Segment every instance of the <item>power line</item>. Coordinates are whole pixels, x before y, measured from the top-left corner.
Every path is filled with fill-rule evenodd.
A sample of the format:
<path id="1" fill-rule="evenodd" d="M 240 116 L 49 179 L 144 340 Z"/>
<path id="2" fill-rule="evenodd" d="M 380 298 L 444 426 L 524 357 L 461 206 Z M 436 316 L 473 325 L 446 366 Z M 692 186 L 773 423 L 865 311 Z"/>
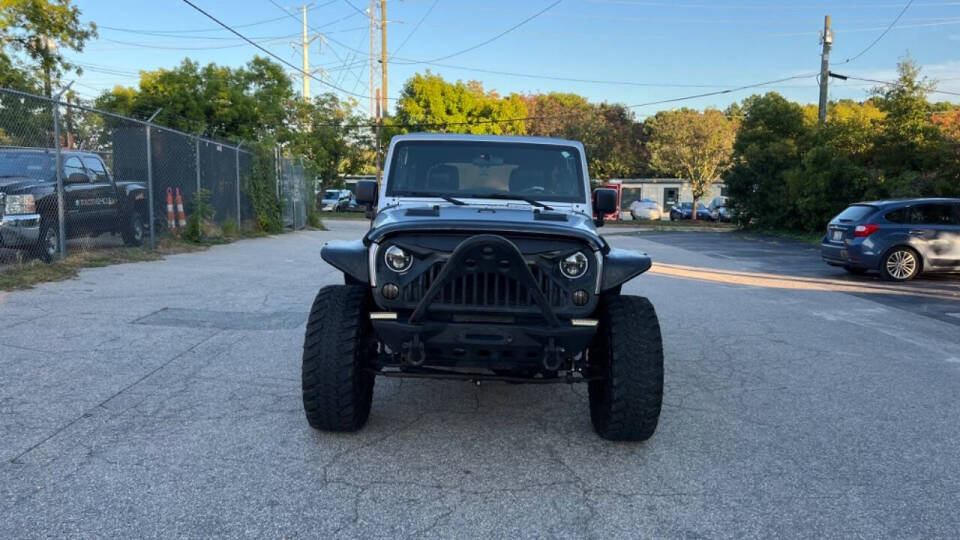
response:
<path id="1" fill-rule="evenodd" d="M 247 44 L 241 43 L 226 45 L 207 45 L 185 46 L 173 46 L 157 44 L 156 42 L 133 42 L 101 37 L 100 39 L 107 42 L 134 47 L 162 50 L 215 50 L 244 47 Z M 295 34 L 288 36 L 283 36 L 266 40 L 262 43 L 271 44 L 276 44 L 297 35 Z"/>
<path id="2" fill-rule="evenodd" d="M 855 60 L 867 52 L 883 38 L 896 24 L 912 4 L 913 4 L 914 0 L 909 0 L 902 9 L 885 30 L 865 48 L 854 56 L 849 58 L 838 64 L 839 65 L 847 64 Z"/>
<path id="3" fill-rule="evenodd" d="M 211 32 L 223 30 L 221 28 L 215 27 L 200 29 L 133 29 L 102 25 L 98 24 L 97 29 L 101 28 L 111 30 L 146 34 L 153 33 L 171 34 L 192 33 Z M 232 26 L 235 28 L 246 28 L 276 22 L 284 19 L 284 17 L 278 17 Z M 309 10 L 317 9 L 336 2 L 337 0 L 330 0 L 322 4 L 310 7 Z"/>
<path id="4" fill-rule="evenodd" d="M 561 3 L 563 0 L 557 0 L 544 8 L 500 33 L 482 42 L 472 46 L 444 56 L 431 59 L 427 61 L 405 62 L 403 63 L 414 63 L 435 62 L 448 59 L 457 56 L 461 55 L 479 48 L 488 44 L 504 36 L 531 21 Z"/>
<path id="5" fill-rule="evenodd" d="M 185 3 L 250 44 L 285 65 L 319 82 L 324 85 L 346 94 L 365 99 L 369 98 L 369 96 L 354 93 L 316 77 L 311 74 L 305 72 L 300 68 L 288 61 L 270 51 L 259 44 L 253 41 L 231 27 L 210 14 L 189 0 L 182 0 Z"/>
<path id="6" fill-rule="evenodd" d="M 904 86 L 902 83 L 896 82 L 850 76 L 830 72 L 830 76 L 844 80 L 852 80 L 868 82 L 884 85 L 893 86 Z M 949 95 L 960 96 L 960 92 L 956 92 L 932 89 L 926 91 L 932 93 L 936 93 Z"/>
<path id="7" fill-rule="evenodd" d="M 340 68 L 335 68 L 331 70 L 326 70 L 327 72 L 335 70 L 349 70 L 351 73 L 356 63 L 351 64 L 347 58 L 341 57 L 334 47 L 329 46 L 329 42 L 333 42 L 346 48 L 348 52 L 362 52 L 357 49 L 356 50 L 329 36 L 325 32 L 321 32 L 318 27 L 315 27 L 308 24 L 307 28 L 320 35 L 324 40 L 328 42 L 328 47 L 341 63 Z M 290 13 L 274 0 L 269 0 L 272 4 L 298 22 L 303 22 Z M 327 23 L 321 26 L 327 26 L 354 16 L 353 12 L 351 14 L 336 21 Z M 354 85 L 354 89 L 350 91 L 351 93 L 355 92 L 356 85 Z M 342 82 L 338 80 L 337 85 L 342 84 Z M 360 27 L 356 29 L 362 29 L 365 27 Z M 350 5 L 356 9 L 358 9 L 351 4 Z"/>
<path id="8" fill-rule="evenodd" d="M 786 81 L 813 77 L 818 73 L 809 73 L 807 74 L 799 75 L 768 81 L 717 91 L 680 97 L 637 104 L 628 106 L 628 108 L 635 108 L 653 105 L 669 103 L 699 98 L 731 93 L 747 89 L 770 85 Z"/>
<path id="9" fill-rule="evenodd" d="M 399 46 L 395 48 L 391 57 L 392 58 L 410 39 L 417 31 L 426 18 L 427 18 L 436 6 L 439 0 L 434 0 L 428 9 L 424 14 L 418 21 L 412 30 L 405 38 Z"/>

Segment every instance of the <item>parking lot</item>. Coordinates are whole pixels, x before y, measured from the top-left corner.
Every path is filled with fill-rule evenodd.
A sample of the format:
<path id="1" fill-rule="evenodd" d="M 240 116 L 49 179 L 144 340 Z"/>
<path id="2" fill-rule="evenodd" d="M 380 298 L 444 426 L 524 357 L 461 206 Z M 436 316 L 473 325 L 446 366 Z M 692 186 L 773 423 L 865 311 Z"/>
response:
<path id="1" fill-rule="evenodd" d="M 358 434 L 322 434 L 307 427 L 300 402 L 300 355 L 305 317 L 318 288 L 342 278 L 318 256 L 325 241 L 359 237 L 364 221 L 329 221 L 330 232 L 301 232 L 241 242 L 157 261 L 86 270 L 76 279 L 0 296 L 0 538 L 46 537 L 354 536 L 375 537 L 773 537 L 956 537 L 960 532 L 960 399 L 960 277 L 935 277 L 895 286 L 872 276 L 851 277 L 820 262 L 816 248 L 794 242 L 747 238 L 733 233 L 636 233 L 611 226 L 606 232 L 612 245 L 649 252 L 656 266 L 623 290 L 650 297 L 660 314 L 666 354 L 665 403 L 657 433 L 645 444 L 615 444 L 597 438 L 591 430 L 585 387 L 560 385 L 531 386 L 416 380 L 377 380 L 370 423 Z"/>

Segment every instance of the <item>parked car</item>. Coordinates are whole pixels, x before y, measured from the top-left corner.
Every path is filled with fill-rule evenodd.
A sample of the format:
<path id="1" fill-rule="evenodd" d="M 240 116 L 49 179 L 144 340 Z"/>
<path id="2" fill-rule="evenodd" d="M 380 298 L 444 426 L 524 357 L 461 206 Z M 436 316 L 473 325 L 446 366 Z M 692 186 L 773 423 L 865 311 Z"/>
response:
<path id="1" fill-rule="evenodd" d="M 670 221 L 679 220 L 692 219 L 693 207 L 693 202 L 682 202 L 670 208 Z M 697 205 L 697 220 L 712 221 L 713 219 L 711 213 L 703 204 L 698 202 Z"/>
<path id="2" fill-rule="evenodd" d="M 329 189 L 325 191 L 320 207 L 320 211 L 331 211 L 340 212 L 348 209 L 353 195 L 351 191 L 346 189 Z"/>
<path id="3" fill-rule="evenodd" d="M 635 201 L 630 205 L 629 209 L 634 219 L 655 220 L 660 220 L 662 217 L 662 211 L 659 203 L 653 199 L 643 198 Z"/>
<path id="4" fill-rule="evenodd" d="M 55 150 L 40 148 L 1 148 L 0 153 L 0 247 L 26 249 L 48 263 L 59 253 L 60 238 L 59 215 Z M 148 222 L 147 193 L 144 184 L 133 182 L 119 182 L 115 180 L 100 157 L 95 153 L 65 150 L 61 154 L 61 177 L 64 187 L 64 229 L 67 238 L 83 236 L 95 236 L 108 232 L 119 232 L 127 245 L 141 245 Z"/>
<path id="5" fill-rule="evenodd" d="M 598 435 L 610 440 L 645 440 L 654 434 L 662 404 L 663 358 L 660 328 L 654 307 L 646 298 L 621 293 L 621 285 L 652 267 L 647 254 L 611 247 L 597 231 L 607 215 L 618 211 L 617 191 L 601 187 L 591 196 L 586 157 L 582 143 L 558 139 L 437 134 L 395 135 L 390 144 L 381 191 L 373 180 L 357 183 L 357 201 L 379 209 L 363 239 L 325 245 L 321 257 L 344 274 L 344 285 L 328 285 L 319 290 L 306 325 L 302 371 L 304 412 L 311 427 L 331 431 L 356 431 L 369 419 L 375 377 L 429 378 L 522 383 L 586 383 L 591 420 Z M 597 217 L 586 216 L 583 209 L 593 207 Z"/>
<path id="6" fill-rule="evenodd" d="M 735 216 L 735 211 L 727 205 L 727 198 L 723 196 L 718 196 L 713 199 L 708 207 L 711 214 L 711 218 L 715 221 L 724 222 L 731 222 Z"/>
<path id="7" fill-rule="evenodd" d="M 876 269 L 886 280 L 903 281 L 912 279 L 922 272 L 960 272 L 960 199 L 914 199 L 866 202 L 853 204 L 831 220 L 821 243 L 821 254 L 824 261 L 833 266 L 841 266 L 851 273 L 862 273 Z"/>

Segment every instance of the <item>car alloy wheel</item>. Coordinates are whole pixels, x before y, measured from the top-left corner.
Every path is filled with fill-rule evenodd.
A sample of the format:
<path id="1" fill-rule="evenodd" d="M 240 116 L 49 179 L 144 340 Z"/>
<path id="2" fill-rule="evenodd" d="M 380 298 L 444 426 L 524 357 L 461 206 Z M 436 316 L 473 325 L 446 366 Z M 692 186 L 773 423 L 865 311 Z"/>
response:
<path id="1" fill-rule="evenodd" d="M 885 268 L 887 273 L 893 278 L 897 280 L 908 280 L 914 276 L 918 267 L 918 262 L 916 256 L 912 251 L 904 249 L 898 249 L 889 254 L 885 261 Z"/>

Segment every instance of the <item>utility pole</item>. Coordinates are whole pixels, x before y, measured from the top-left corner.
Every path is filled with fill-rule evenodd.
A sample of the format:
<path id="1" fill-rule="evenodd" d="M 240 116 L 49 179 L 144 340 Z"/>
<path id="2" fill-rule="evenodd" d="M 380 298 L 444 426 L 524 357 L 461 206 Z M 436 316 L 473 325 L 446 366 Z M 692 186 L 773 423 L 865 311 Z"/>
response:
<path id="1" fill-rule="evenodd" d="M 376 127 L 374 136 L 375 138 L 375 146 L 376 178 L 378 183 L 382 181 L 381 142 L 382 112 L 380 108 L 381 100 L 381 91 L 378 87 L 376 91 Z"/>
<path id="2" fill-rule="evenodd" d="M 302 67 L 300 75 L 302 80 L 302 96 L 305 101 L 310 101 L 310 79 L 313 73 L 310 68 L 309 59 L 309 46 L 315 40 L 324 38 L 321 34 L 310 35 L 308 32 L 309 28 L 307 20 L 307 12 L 313 3 L 301 6 L 302 38 L 300 42 L 291 42 L 290 45 L 295 49 L 300 48 L 302 57 Z"/>
<path id="3" fill-rule="evenodd" d="M 818 120 L 820 124 L 824 124 L 827 118 L 828 96 L 829 62 L 829 55 L 833 40 L 833 33 L 830 27 L 831 19 L 830 15 L 826 15 L 824 21 L 824 28 L 820 37 L 820 42 L 822 46 L 822 51 L 821 66 L 819 80 L 820 89 L 819 99 Z"/>
<path id="4" fill-rule="evenodd" d="M 308 35 L 307 14 L 308 5 L 301 6 L 302 12 L 302 92 L 304 100 L 307 101 L 310 99 L 309 55 L 308 51 L 310 42 L 311 41 Z"/>
<path id="5" fill-rule="evenodd" d="M 380 0 L 381 12 L 380 31 L 381 29 L 381 84 L 380 97 L 381 101 L 380 108 L 380 116 L 387 114 L 387 102 L 388 88 L 387 81 L 388 77 L 387 72 L 387 58 L 388 54 L 387 47 L 387 29 L 386 0 Z"/>
<path id="6" fill-rule="evenodd" d="M 375 38 L 376 22 L 375 9 L 377 0 L 370 0 L 370 5 L 368 9 L 369 21 L 369 86 L 368 90 L 370 97 L 370 115 L 373 120 L 377 120 L 377 113 L 376 111 L 379 100 L 375 95 L 376 81 L 375 56 Z"/>

